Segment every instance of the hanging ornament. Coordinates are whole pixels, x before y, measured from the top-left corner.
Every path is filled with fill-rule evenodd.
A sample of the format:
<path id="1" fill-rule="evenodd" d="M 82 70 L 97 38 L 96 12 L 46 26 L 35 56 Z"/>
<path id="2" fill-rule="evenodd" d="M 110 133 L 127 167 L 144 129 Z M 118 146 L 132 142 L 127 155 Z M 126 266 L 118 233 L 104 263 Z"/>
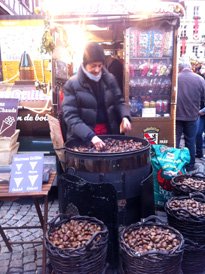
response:
<path id="1" fill-rule="evenodd" d="M 51 30 L 49 21 L 46 21 L 45 19 L 45 30 L 42 37 L 42 41 L 40 49 L 41 54 L 42 53 L 46 53 L 44 54 L 48 53 L 51 54 L 55 48 L 55 44 L 52 32 Z"/>

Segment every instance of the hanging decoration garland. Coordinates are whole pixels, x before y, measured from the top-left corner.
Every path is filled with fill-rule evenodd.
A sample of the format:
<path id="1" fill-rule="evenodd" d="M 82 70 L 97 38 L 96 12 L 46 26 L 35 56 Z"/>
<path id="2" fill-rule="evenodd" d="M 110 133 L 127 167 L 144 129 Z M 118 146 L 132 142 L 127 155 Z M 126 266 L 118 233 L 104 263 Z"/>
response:
<path id="1" fill-rule="evenodd" d="M 55 48 L 55 44 L 54 40 L 50 27 L 50 23 L 47 21 L 45 21 L 45 30 L 42 37 L 42 43 L 40 48 L 40 52 L 45 54 L 47 53 L 51 54 Z"/>

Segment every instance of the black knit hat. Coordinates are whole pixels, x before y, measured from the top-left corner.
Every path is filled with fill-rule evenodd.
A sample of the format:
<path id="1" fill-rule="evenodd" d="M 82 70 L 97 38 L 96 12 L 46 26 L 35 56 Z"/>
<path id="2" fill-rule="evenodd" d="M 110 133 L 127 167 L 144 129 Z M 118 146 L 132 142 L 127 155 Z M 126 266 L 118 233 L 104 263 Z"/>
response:
<path id="1" fill-rule="evenodd" d="M 105 59 L 104 51 L 102 47 L 98 43 L 94 42 L 91 42 L 86 45 L 83 56 L 83 65 L 85 66 L 90 63 L 96 62 L 100 62 L 104 63 Z"/>

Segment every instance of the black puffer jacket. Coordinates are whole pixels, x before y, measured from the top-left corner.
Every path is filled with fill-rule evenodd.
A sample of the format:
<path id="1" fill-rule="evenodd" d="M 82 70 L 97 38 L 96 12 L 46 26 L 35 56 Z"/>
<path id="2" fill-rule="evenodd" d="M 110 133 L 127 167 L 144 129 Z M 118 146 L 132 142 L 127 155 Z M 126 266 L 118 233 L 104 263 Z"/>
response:
<path id="1" fill-rule="evenodd" d="M 63 114 L 63 118 L 67 128 L 66 139 L 68 141 L 80 139 L 85 142 L 90 141 L 89 138 L 92 134 L 94 137 L 93 130 L 96 124 L 97 114 L 97 101 L 94 93 L 90 85 L 87 77 L 84 73 L 81 67 L 79 68 L 78 74 L 73 76 L 65 83 L 64 88 L 64 99 L 62 105 Z M 123 117 L 128 117 L 130 120 L 130 112 L 128 106 L 126 106 L 125 101 L 120 90 L 116 81 L 115 77 L 104 68 L 103 67 L 102 76 L 100 82 L 101 87 L 104 94 L 105 108 L 107 113 L 107 117 L 110 131 L 113 134 L 119 134 L 120 123 Z"/>

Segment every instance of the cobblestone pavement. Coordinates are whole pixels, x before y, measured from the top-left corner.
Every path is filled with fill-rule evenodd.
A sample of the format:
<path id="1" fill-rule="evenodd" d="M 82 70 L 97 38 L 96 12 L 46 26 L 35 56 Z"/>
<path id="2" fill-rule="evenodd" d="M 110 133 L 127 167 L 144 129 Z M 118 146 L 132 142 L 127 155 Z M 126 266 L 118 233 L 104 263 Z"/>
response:
<path id="1" fill-rule="evenodd" d="M 195 164 L 196 170 L 192 172 L 195 173 L 201 173 L 201 175 L 202 177 L 204 173 L 205 176 L 205 158 L 199 159 L 201 158 L 196 158 L 195 160 Z"/>
<path id="2" fill-rule="evenodd" d="M 42 271 L 42 244 L 35 243 L 23 244 L 18 244 L 12 245 L 13 251 L 9 252 L 3 240 L 0 235 L 0 273 L 3 274 L 35 274 L 45 274 Z M 2 226 L 7 226 L 11 225 L 16 226 L 28 225 L 32 226 L 39 225 L 39 219 L 36 210 L 35 206 L 30 200 L 26 199 L 22 199 L 11 202 L 0 202 L 0 222 Z M 42 229 L 15 229 L 5 230 L 5 235 L 11 239 L 9 240 L 16 241 L 21 241 L 26 238 L 26 241 L 39 240 L 40 236 L 42 238 Z M 48 222 L 58 214 L 58 202 L 56 198 L 49 201 Z M 47 273 L 50 273 L 49 267 L 47 265 Z M 41 207 L 44 205 L 40 202 Z"/>
<path id="3" fill-rule="evenodd" d="M 9 252 L 3 240 L 0 235 L 0 274 L 45 274 L 42 271 L 42 244 L 22 244 L 24 245 L 17 244 L 13 245 L 13 251 Z M 0 202 L 0 224 L 3 226 L 16 225 L 14 226 L 29 225 L 39 225 L 39 221 L 35 206 L 30 200 L 26 199 L 22 199 L 11 202 Z M 9 230 L 5 231 L 6 235 L 13 241 L 21 241 L 26 238 L 27 241 L 38 240 L 42 235 L 42 229 L 25 229 L 17 230 Z M 55 195 L 49 195 L 49 204 L 48 221 L 54 218 L 59 212 L 58 202 L 56 193 Z M 205 172 L 205 160 L 196 159 L 197 172 Z M 46 274 L 50 274 L 49 262 L 47 259 L 47 269 Z M 161 211 L 160 215 L 166 222 L 166 217 Z M 42 202 L 40 206 L 43 206 Z"/>

